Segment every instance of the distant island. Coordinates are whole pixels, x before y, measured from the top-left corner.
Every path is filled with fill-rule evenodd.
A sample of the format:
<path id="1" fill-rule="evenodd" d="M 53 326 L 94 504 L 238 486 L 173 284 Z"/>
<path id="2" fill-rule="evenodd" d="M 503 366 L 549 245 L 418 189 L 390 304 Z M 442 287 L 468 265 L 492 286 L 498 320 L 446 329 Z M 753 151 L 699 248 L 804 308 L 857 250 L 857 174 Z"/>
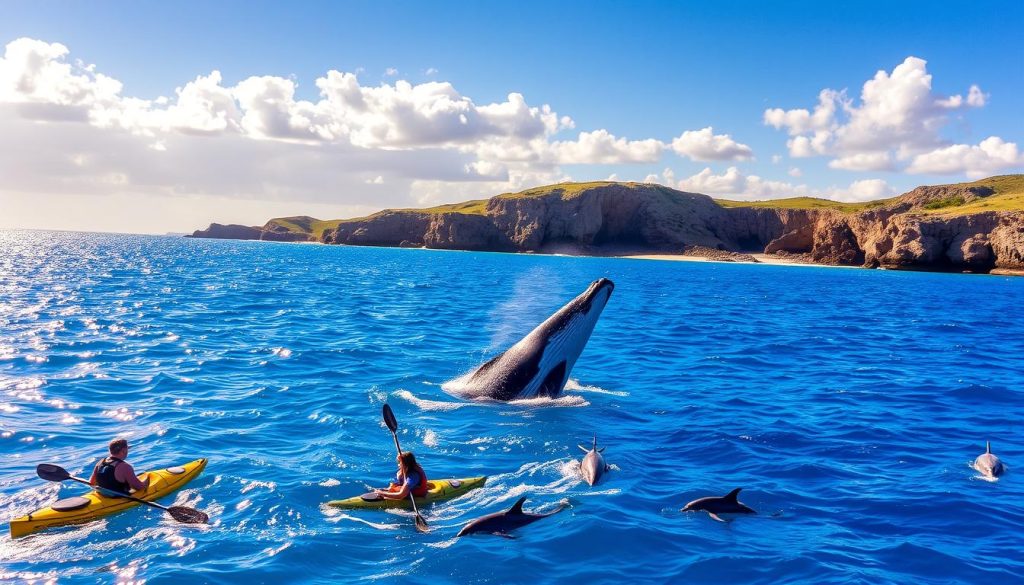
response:
<path id="1" fill-rule="evenodd" d="M 703 194 L 683 192 L 656 184 L 608 182 L 563 183 L 477 200 L 422 209 L 392 209 L 355 219 L 321 220 L 305 216 L 272 219 L 262 226 L 211 224 L 206 230 L 197 230 L 189 237 L 314 242 L 330 244 L 590 255 L 678 255 L 729 261 L 757 261 L 754 255 L 798 262 L 878 268 L 1010 274 L 1024 274 L 1024 175 L 1003 175 L 968 183 L 920 187 L 897 197 L 864 203 L 846 203 L 807 197 L 751 202 L 715 199 Z"/>

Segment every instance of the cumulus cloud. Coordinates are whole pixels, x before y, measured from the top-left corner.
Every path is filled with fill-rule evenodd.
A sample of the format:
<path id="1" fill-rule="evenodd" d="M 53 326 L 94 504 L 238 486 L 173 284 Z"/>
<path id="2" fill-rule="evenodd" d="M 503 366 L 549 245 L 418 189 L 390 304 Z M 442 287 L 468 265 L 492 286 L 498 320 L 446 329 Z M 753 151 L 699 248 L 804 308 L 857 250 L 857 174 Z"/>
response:
<path id="1" fill-rule="evenodd" d="M 820 92 L 814 110 L 771 108 L 764 111 L 763 123 L 788 133 L 787 145 L 790 155 L 797 158 L 820 156 L 833 157 L 828 166 L 834 169 L 857 171 L 895 171 L 912 159 L 911 168 L 927 168 L 926 159 L 917 165 L 916 158 L 924 153 L 937 153 L 934 158 L 950 156 L 940 134 L 953 112 L 985 106 L 988 97 L 978 85 L 971 85 L 966 95 L 940 96 L 933 91 L 931 75 L 924 60 L 911 56 L 890 71 L 881 70 L 863 84 L 859 101 L 850 98 L 844 90 L 825 89 Z M 977 163 L 974 168 L 986 167 L 986 163 Z M 938 166 L 946 168 L 952 165 L 944 164 Z"/>
<path id="2" fill-rule="evenodd" d="M 813 189 L 805 184 L 795 184 L 790 182 L 765 179 L 757 175 L 745 174 L 737 167 L 733 166 L 718 174 L 708 167 L 693 175 L 677 181 L 671 169 L 665 169 L 660 176 L 656 175 L 649 175 L 644 182 L 656 182 L 685 191 L 738 200 L 766 200 L 793 197 L 812 196 L 847 202 L 868 201 L 888 197 L 894 194 L 894 190 L 882 179 L 870 179 L 855 181 L 845 188 L 832 186 L 824 189 Z"/>
<path id="3" fill-rule="evenodd" d="M 1024 154 L 1020 153 L 1016 143 L 1006 142 L 997 136 L 992 136 L 975 145 L 958 144 L 940 148 L 915 156 L 906 172 L 917 174 L 958 174 L 963 173 L 972 178 L 982 178 L 994 173 L 1015 167 L 1024 167 Z"/>
<path id="4" fill-rule="evenodd" d="M 658 162 L 670 148 L 694 159 L 749 159 L 750 148 L 708 128 L 684 133 L 671 145 L 655 138 L 628 139 L 601 129 L 582 130 L 573 139 L 564 136 L 576 123 L 547 104 L 533 104 L 516 91 L 492 103 L 478 103 L 447 82 L 436 80 L 416 84 L 397 78 L 373 86 L 361 83 L 357 72 L 328 71 L 303 89 L 300 79 L 261 75 L 230 82 L 217 69 L 192 77 L 167 96 L 148 98 L 125 95 L 122 82 L 74 58 L 65 45 L 24 38 L 7 43 L 0 60 L 0 143 L 4 196 L 86 197 L 117 193 L 119 197 L 217 197 L 219 201 L 238 199 L 357 205 L 370 192 L 377 206 L 400 205 L 441 196 L 442 191 L 474 197 L 568 179 L 561 165 L 649 164 Z"/>
<path id="5" fill-rule="evenodd" d="M 657 162 L 665 148 L 663 143 L 654 139 L 638 140 L 632 141 L 613 135 L 602 129 L 592 132 L 581 132 L 576 141 L 561 141 L 553 143 L 551 147 L 553 162 L 560 164 L 604 164 Z"/>
<path id="6" fill-rule="evenodd" d="M 886 171 L 895 169 L 892 158 L 888 152 L 872 152 L 858 153 L 834 159 L 828 163 L 829 168 L 840 169 L 855 171 Z"/>
<path id="7" fill-rule="evenodd" d="M 678 182 L 676 186 L 681 190 L 719 196 L 725 196 L 743 200 L 768 199 L 806 195 L 808 192 L 807 187 L 802 185 L 794 185 L 788 182 L 768 180 L 756 175 L 749 175 L 742 173 L 738 167 L 729 167 L 723 174 L 715 174 L 709 166 L 697 173 Z"/>
<path id="8" fill-rule="evenodd" d="M 699 130 L 685 131 L 671 142 L 672 149 L 678 154 L 696 161 L 732 161 L 747 160 L 753 157 L 753 151 L 749 146 L 734 141 L 730 135 L 726 134 L 715 135 L 711 126 Z"/>

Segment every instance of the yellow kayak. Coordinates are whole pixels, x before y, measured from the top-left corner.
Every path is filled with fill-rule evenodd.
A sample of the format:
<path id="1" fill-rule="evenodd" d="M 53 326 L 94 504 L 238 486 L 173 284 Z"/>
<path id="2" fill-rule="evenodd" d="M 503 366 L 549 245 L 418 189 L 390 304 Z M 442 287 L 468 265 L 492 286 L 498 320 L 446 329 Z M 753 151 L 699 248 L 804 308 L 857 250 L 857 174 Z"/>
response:
<path id="1" fill-rule="evenodd" d="M 93 490 L 81 496 L 64 499 L 10 522 L 10 532 L 12 539 L 53 527 L 87 522 L 137 506 L 142 504 L 126 499 L 106 496 Z M 202 458 L 183 465 L 149 472 L 150 485 L 145 491 L 131 493 L 134 497 L 149 501 L 155 500 L 171 493 L 182 487 L 201 473 L 207 464 L 207 458 Z"/>
<path id="2" fill-rule="evenodd" d="M 429 488 L 426 496 L 414 498 L 418 507 L 435 502 L 448 500 L 459 497 L 472 490 L 483 486 L 487 478 L 485 476 L 471 478 L 432 480 L 428 482 Z M 326 503 L 330 506 L 345 509 L 381 509 L 400 508 L 411 509 L 411 503 L 409 499 L 395 500 L 380 498 L 370 491 L 370 493 L 341 500 L 334 500 Z"/>

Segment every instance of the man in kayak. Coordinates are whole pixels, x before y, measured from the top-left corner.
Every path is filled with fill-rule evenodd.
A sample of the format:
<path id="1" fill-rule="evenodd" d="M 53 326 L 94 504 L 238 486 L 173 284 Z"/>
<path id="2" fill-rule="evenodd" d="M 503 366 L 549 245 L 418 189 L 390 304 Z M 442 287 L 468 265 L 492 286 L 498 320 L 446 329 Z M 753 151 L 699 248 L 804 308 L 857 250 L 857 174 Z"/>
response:
<path id="1" fill-rule="evenodd" d="M 386 499 L 401 500 L 408 499 L 410 492 L 416 497 L 426 496 L 428 491 L 428 481 L 425 473 L 422 468 L 417 462 L 414 453 L 406 451 L 397 457 L 398 471 L 394 480 L 386 490 L 374 490 L 378 495 Z"/>
<path id="2" fill-rule="evenodd" d="M 89 481 L 91 485 L 100 487 L 112 491 L 128 495 L 132 491 L 142 491 L 147 489 L 150 483 L 149 476 L 143 482 L 136 475 L 132 466 L 126 460 L 128 453 L 128 443 L 126 439 L 116 438 L 109 443 L 109 456 L 102 459 L 95 466 Z"/>

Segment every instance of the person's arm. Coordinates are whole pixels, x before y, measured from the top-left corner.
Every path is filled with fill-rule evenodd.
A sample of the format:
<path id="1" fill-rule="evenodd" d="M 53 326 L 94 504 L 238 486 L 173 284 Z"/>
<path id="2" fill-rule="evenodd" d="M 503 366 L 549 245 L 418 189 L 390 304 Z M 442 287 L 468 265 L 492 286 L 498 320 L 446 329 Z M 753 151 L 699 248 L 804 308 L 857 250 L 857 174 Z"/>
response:
<path id="1" fill-rule="evenodd" d="M 126 462 L 120 465 L 119 468 L 124 467 L 124 475 L 125 473 L 124 481 L 126 481 L 133 490 L 138 491 L 146 490 L 150 484 L 150 478 L 148 477 L 143 481 L 139 480 L 130 464 Z"/>
<path id="2" fill-rule="evenodd" d="M 90 485 L 96 486 L 98 483 L 98 473 L 99 463 L 95 465 L 89 480 Z"/>
<path id="3" fill-rule="evenodd" d="M 408 485 L 402 485 L 398 491 L 393 491 L 377 490 L 377 493 L 385 499 L 400 500 L 408 499 L 410 489 Z"/>

